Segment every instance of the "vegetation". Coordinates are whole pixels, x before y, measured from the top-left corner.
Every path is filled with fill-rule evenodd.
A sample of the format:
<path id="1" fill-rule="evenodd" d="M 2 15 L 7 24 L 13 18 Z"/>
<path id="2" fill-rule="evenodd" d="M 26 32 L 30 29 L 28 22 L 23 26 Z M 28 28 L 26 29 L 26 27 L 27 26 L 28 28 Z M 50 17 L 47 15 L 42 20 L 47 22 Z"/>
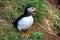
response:
<path id="1" fill-rule="evenodd" d="M 4 10 L 3 11 L 4 11 L 4 13 L 0 13 L 1 14 L 6 18 L 7 18 L 11 20 L 12 19 L 12 20 L 18 17 L 19 16 L 24 13 L 22 13 L 24 11 L 24 9 L 27 5 L 31 5 L 37 8 L 38 11 L 38 15 L 34 16 L 37 17 L 35 18 L 36 20 L 38 21 L 38 20 L 41 20 L 43 16 L 44 17 L 44 16 L 48 16 L 48 11 L 46 11 L 45 7 L 43 5 L 48 5 L 48 3 L 47 2 L 45 2 L 45 0 L 3 0 L 2 2 L 3 2 L 3 5 L 4 5 Z M 36 19 L 36 18 L 38 18 Z M 37 20 L 37 19 L 39 19 Z"/>
<path id="2" fill-rule="evenodd" d="M 42 2 L 39 1 L 39 0 L 0 0 L 1 3 L 3 5 L 1 7 L 4 7 L 1 9 L 1 11 L 0 11 L 0 15 L 2 15 L 5 19 L 12 20 L 12 21 L 21 15 L 21 14 L 23 14 L 24 8 L 25 8 L 25 6 L 27 6 L 27 5 L 32 5 L 37 8 L 38 12 L 39 15 L 37 15 L 35 19 L 39 16 L 40 18 L 39 18 L 39 21 L 42 16 L 46 15 L 45 13 L 42 12 L 43 10 L 44 12 L 48 12 L 44 9 L 44 7 L 42 6 L 42 4 L 46 4 L 41 0 Z M 7 20 L 6 23 L 4 22 L 4 20 L 3 20 L 2 24 L 5 24 L 1 26 L 2 28 L 0 28 L 3 31 L 0 35 L 0 40 L 20 40 L 20 39 L 23 40 L 23 39 L 26 39 L 26 40 L 33 40 L 34 39 L 34 40 L 43 40 L 44 36 L 42 32 L 31 33 L 31 36 L 29 38 L 23 38 L 20 36 L 19 31 L 15 29 L 11 25 L 7 23 Z M 40 13 L 42 13 L 40 14 Z M 14 30 L 12 31 L 12 30 Z M 3 35 L 2 34 L 3 33 Z M 42 8 L 41 8 L 42 7 Z M 40 17 L 41 16 L 41 17 Z M 9 26 L 8 26 L 9 25 Z"/>
<path id="3" fill-rule="evenodd" d="M 1 6 L 0 7 L 1 7 L 0 10 L 0 16 L 2 16 L 2 17 L 11 21 L 13 21 L 14 20 L 22 14 L 23 14 L 24 10 L 24 9 L 27 5 L 31 5 L 37 8 L 38 12 L 36 15 L 33 15 L 35 19 L 35 21 L 40 22 L 38 23 L 43 24 L 43 18 L 45 17 L 49 19 L 53 22 L 53 24 L 56 29 L 55 31 L 58 33 L 60 33 L 60 24 L 59 26 L 60 22 L 60 14 L 58 13 L 60 13 L 57 9 L 52 7 L 52 8 L 49 7 L 50 4 L 45 0 L 0 0 L 0 5 L 3 5 Z M 0 30 L 1 34 L 0 32 L 0 40 L 21 40 L 19 39 L 24 40 L 24 39 L 29 40 L 43 40 L 44 38 L 44 34 L 41 32 L 34 32 L 36 33 L 31 32 L 31 36 L 28 38 L 22 38 L 19 33 L 19 31 L 14 28 L 13 28 L 11 24 L 8 24 L 8 22 L 2 19 L 0 19 L 0 21 L 2 25 L 0 27 L 1 32 Z M 48 9 L 51 9 L 51 11 L 53 11 L 54 16 L 51 18 L 49 18 L 50 14 L 49 15 L 50 11 L 49 13 Z M 13 30 L 13 31 L 12 32 L 12 30 Z"/>

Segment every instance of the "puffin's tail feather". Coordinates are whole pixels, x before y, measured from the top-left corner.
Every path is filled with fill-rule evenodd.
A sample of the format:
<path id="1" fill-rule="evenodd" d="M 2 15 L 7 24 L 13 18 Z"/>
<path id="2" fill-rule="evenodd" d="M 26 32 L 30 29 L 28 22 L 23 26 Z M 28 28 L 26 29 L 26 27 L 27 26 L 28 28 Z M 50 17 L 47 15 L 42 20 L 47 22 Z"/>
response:
<path id="1" fill-rule="evenodd" d="M 13 27 L 16 28 L 17 28 L 16 24 L 14 23 L 16 22 L 12 22 Z"/>

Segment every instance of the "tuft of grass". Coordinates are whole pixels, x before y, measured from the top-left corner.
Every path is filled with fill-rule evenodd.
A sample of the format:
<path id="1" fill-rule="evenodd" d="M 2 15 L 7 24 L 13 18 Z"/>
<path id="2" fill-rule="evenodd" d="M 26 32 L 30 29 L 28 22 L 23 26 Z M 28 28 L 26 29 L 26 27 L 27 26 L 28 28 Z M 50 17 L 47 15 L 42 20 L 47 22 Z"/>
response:
<path id="1" fill-rule="evenodd" d="M 35 32 L 37 33 L 32 33 L 30 37 L 28 38 L 35 40 L 44 40 L 44 36 L 43 32 Z"/>
<path id="2" fill-rule="evenodd" d="M 60 10 L 59 10 L 55 8 L 53 8 L 55 15 L 54 24 L 55 29 L 56 27 L 55 31 L 57 33 L 55 34 L 60 34 Z M 60 35 L 58 35 L 58 36 L 59 36 Z"/>

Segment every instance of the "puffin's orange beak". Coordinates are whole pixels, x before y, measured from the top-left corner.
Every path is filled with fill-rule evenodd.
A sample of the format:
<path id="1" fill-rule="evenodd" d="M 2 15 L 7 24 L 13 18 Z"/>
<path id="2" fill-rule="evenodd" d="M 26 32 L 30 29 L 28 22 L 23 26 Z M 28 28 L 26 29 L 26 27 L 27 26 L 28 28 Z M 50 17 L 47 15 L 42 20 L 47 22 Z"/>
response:
<path id="1" fill-rule="evenodd" d="M 33 12 L 33 14 L 37 14 L 37 11 L 36 8 Z"/>

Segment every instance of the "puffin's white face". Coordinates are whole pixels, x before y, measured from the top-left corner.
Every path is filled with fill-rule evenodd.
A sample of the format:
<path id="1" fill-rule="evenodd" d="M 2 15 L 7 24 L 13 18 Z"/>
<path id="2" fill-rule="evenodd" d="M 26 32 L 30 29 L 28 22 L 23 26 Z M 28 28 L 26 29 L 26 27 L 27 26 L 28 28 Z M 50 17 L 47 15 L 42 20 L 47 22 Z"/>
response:
<path id="1" fill-rule="evenodd" d="M 36 8 L 32 7 L 28 8 L 27 7 L 27 11 L 30 13 L 32 13 L 36 12 Z"/>

